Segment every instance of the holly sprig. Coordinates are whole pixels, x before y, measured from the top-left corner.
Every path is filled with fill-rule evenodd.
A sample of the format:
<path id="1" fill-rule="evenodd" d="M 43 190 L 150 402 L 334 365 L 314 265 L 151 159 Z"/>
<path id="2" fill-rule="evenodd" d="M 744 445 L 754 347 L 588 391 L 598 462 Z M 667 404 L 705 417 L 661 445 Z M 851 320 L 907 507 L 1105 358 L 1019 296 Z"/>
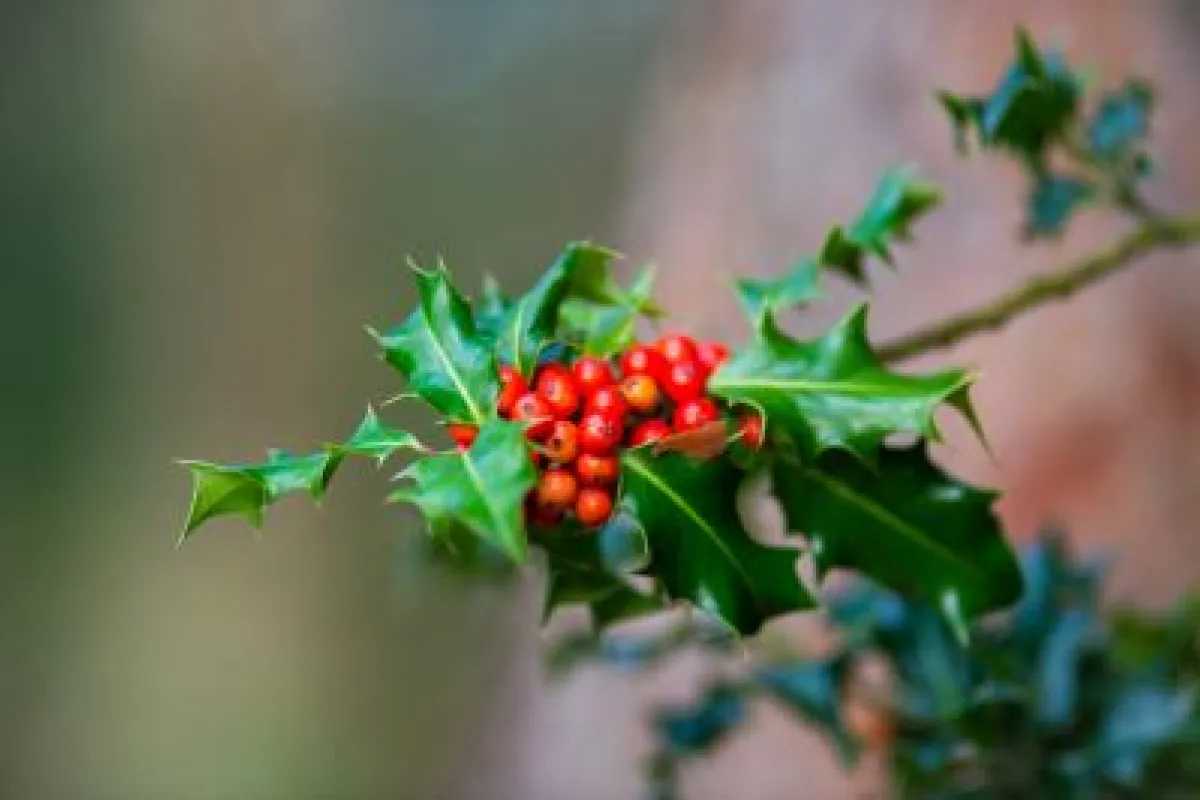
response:
<path id="1" fill-rule="evenodd" d="M 405 381 L 403 397 L 422 400 L 443 420 L 454 442 L 435 448 L 383 423 L 373 409 L 347 440 L 302 457 L 273 452 L 264 463 L 232 466 L 192 461 L 193 501 L 183 536 L 211 518 L 234 513 L 260 525 L 265 507 L 298 490 L 320 498 L 347 455 L 383 462 L 408 457 L 391 499 L 422 511 L 434 551 L 453 559 L 524 566 L 532 548 L 545 553 L 548 615 L 563 605 L 585 605 L 597 627 L 688 603 L 740 634 L 752 634 L 776 616 L 814 608 L 821 588 L 799 578 L 800 558 L 812 559 L 819 584 L 833 568 L 851 569 L 887 588 L 932 603 L 957 635 L 965 638 L 972 618 L 1011 604 L 1021 595 L 1021 574 L 992 509 L 996 494 L 952 477 L 929 457 L 929 445 L 940 440 L 936 417 L 947 406 L 979 428 L 969 397 L 973 376 L 968 370 L 896 371 L 896 361 L 957 341 L 1109 274 L 1150 249 L 1200 240 L 1200 220 L 1151 215 L 1137 188 L 1148 161 L 1142 146 L 1153 95 L 1139 83 L 1102 97 L 1093 115 L 1083 115 L 1081 82 L 1056 55 L 1041 53 L 1021 31 L 1014 65 L 990 97 L 941 96 L 962 139 L 973 132 L 981 146 L 1016 154 L 1035 180 L 1035 195 L 1063 176 L 1051 170 L 1060 151 L 1075 160 L 1090 199 L 1103 197 L 1137 216 L 1142 227 L 1107 251 L 1038 280 L 990 305 L 878 347 L 870 338 L 868 304 L 858 305 L 823 335 L 805 341 L 787 332 L 788 317 L 820 298 L 831 276 L 868 288 L 872 263 L 894 264 L 896 247 L 942 199 L 937 188 L 908 168 L 887 172 L 854 221 L 832 227 L 821 246 L 776 277 L 737 280 L 735 288 L 751 334 L 739 349 L 678 334 L 639 344 L 642 321 L 665 316 L 653 299 L 653 270 L 643 269 L 627 287 L 614 275 L 615 252 L 585 240 L 568 244 L 527 292 L 511 297 L 491 278 L 473 300 L 464 294 L 445 265 L 410 265 L 420 303 L 400 324 L 372 334 L 382 357 Z M 789 537 L 781 544 L 765 544 L 748 529 L 737 508 L 741 488 L 764 479 L 783 510 Z"/>

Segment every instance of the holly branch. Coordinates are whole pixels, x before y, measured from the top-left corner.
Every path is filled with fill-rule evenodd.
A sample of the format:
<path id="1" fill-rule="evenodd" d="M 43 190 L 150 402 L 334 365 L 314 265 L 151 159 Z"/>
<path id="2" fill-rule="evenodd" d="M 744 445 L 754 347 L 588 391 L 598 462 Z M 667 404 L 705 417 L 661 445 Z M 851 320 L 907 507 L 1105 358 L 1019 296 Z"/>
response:
<path id="1" fill-rule="evenodd" d="M 1024 284 L 974 309 L 954 315 L 883 344 L 878 349 L 879 358 L 887 362 L 903 361 L 938 349 L 951 347 L 976 334 L 1002 327 L 1020 315 L 1050 302 L 1064 299 L 1089 286 L 1132 265 L 1142 257 L 1158 249 L 1186 247 L 1200 242 L 1200 215 L 1195 214 L 1148 221 L 1115 241 L 1105 248 L 1087 255 L 1053 271 L 1034 277 Z"/>

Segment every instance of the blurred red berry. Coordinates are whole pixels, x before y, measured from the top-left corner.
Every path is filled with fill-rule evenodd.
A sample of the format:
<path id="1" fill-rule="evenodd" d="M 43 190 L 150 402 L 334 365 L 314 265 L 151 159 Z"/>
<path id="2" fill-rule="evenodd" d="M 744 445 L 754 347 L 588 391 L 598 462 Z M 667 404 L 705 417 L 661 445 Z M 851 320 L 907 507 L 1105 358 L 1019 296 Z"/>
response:
<path id="1" fill-rule="evenodd" d="M 526 392 L 519 397 L 514 404 L 511 417 L 515 420 L 529 422 L 527 433 L 528 438 L 535 440 L 544 439 L 552 430 L 554 421 L 552 411 L 548 403 L 540 396 L 533 392 Z"/>
<path id="2" fill-rule="evenodd" d="M 537 503 L 538 507 L 561 508 L 567 508 L 575 502 L 578 491 L 578 484 L 574 473 L 569 470 L 560 468 L 552 468 L 545 471 L 541 476 L 537 485 Z"/>
<path id="3" fill-rule="evenodd" d="M 544 527 L 551 527 L 560 523 L 564 507 L 544 506 L 537 503 L 537 489 L 531 490 L 526 499 L 525 513 L 528 524 Z"/>
<path id="4" fill-rule="evenodd" d="M 550 364 L 539 369 L 535 382 L 535 391 L 548 405 L 554 417 L 558 419 L 566 419 L 578 410 L 580 397 L 571 374 L 566 368 L 556 364 Z"/>
<path id="5" fill-rule="evenodd" d="M 688 336 L 682 335 L 669 335 L 660 339 L 655 346 L 669 365 L 682 361 L 691 361 L 697 359 L 697 346 L 695 340 Z"/>
<path id="6" fill-rule="evenodd" d="M 585 397 L 592 395 L 596 390 L 615 384 L 615 377 L 611 364 L 606 360 L 592 356 L 582 356 L 576 360 L 572 368 L 572 374 L 578 389 Z"/>
<path id="7" fill-rule="evenodd" d="M 664 439 L 673 433 L 672 428 L 665 421 L 658 419 L 651 419 L 638 424 L 633 430 L 629 438 L 629 446 L 638 447 Z"/>
<path id="8" fill-rule="evenodd" d="M 702 368 L 696 360 L 681 360 L 671 364 L 662 383 L 665 392 L 677 405 L 698 398 L 703 394 L 706 377 Z"/>
<path id="9" fill-rule="evenodd" d="M 462 449 L 469 448 L 474 441 L 478 433 L 478 429 L 476 425 L 465 423 L 451 423 L 446 426 L 446 430 L 451 439 Z"/>
<path id="10" fill-rule="evenodd" d="M 628 410 L 628 406 L 619 388 L 614 385 L 603 387 L 597 390 L 588 398 L 585 409 L 585 414 L 599 413 L 608 415 L 623 419 Z"/>
<path id="11" fill-rule="evenodd" d="M 622 354 L 619 360 L 620 368 L 624 376 L 639 375 L 648 375 L 656 379 L 664 373 L 667 363 L 662 354 L 652 347 L 644 344 L 636 344 Z"/>
<path id="12" fill-rule="evenodd" d="M 681 433 L 697 429 L 709 423 L 719 421 L 719 413 L 714 403 L 706 397 L 702 397 L 685 402 L 676 408 L 673 419 L 675 432 Z"/>
<path id="13" fill-rule="evenodd" d="M 697 359 L 707 375 L 711 375 L 724 362 L 729 358 L 729 350 L 724 344 L 712 341 L 705 341 L 697 345 Z"/>
<path id="14" fill-rule="evenodd" d="M 579 455 L 575 462 L 575 471 L 582 486 L 607 486 L 616 483 L 619 477 L 619 460 L 614 456 L 583 453 Z"/>
<path id="15" fill-rule="evenodd" d="M 597 526 L 608 520 L 612 513 L 613 507 L 613 498 L 610 492 L 604 489 L 592 487 L 588 487 L 579 491 L 574 506 L 575 514 L 579 522 L 586 526 Z"/>
<path id="16" fill-rule="evenodd" d="M 552 462 L 560 464 L 565 464 L 574 460 L 578 452 L 578 434 L 577 427 L 571 421 L 559 420 L 553 423 L 553 427 L 544 444 L 545 453 Z"/>
<path id="17" fill-rule="evenodd" d="M 528 385 L 519 371 L 509 365 L 501 365 L 498 370 L 500 389 L 496 401 L 496 408 L 501 417 L 509 417 L 518 398 L 528 391 Z"/>
<path id="18" fill-rule="evenodd" d="M 745 414 L 739 418 L 738 427 L 741 438 L 748 448 L 759 450 L 764 444 L 764 422 L 762 417 L 757 411 Z"/>
<path id="19" fill-rule="evenodd" d="M 592 412 L 584 415 L 579 424 L 579 448 L 582 452 L 597 455 L 606 455 L 611 453 L 620 443 L 623 433 L 623 424 L 620 418 L 608 414 Z"/>
<path id="20" fill-rule="evenodd" d="M 620 393 L 630 408 L 639 413 L 652 413 L 660 404 L 660 395 L 658 385 L 653 377 L 643 374 L 634 374 L 623 379 L 620 385 Z"/>

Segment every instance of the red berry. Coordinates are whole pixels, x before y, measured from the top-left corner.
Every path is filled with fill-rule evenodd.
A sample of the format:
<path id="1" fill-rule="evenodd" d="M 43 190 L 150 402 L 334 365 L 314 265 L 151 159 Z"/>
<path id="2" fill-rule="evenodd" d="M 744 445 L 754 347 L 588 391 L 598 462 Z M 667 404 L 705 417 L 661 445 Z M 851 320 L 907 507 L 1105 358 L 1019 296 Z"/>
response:
<path id="1" fill-rule="evenodd" d="M 764 443 L 764 422 L 762 417 L 757 411 L 740 416 L 738 423 L 739 432 L 742 440 L 748 447 L 754 450 L 760 449 Z"/>
<path id="2" fill-rule="evenodd" d="M 638 447 L 658 441 L 670 436 L 673 432 L 669 424 L 659 419 L 650 419 L 641 423 L 634 428 L 629 438 L 629 447 Z"/>
<path id="3" fill-rule="evenodd" d="M 569 507 L 575 502 L 578 491 L 577 477 L 570 470 L 558 468 L 553 468 L 545 471 L 538 482 L 536 490 L 537 506 L 560 509 Z"/>
<path id="4" fill-rule="evenodd" d="M 605 486 L 614 484 L 619 478 L 619 462 L 615 456 L 595 455 L 584 453 L 579 455 L 575 462 L 575 470 L 580 482 L 583 486 Z"/>
<path id="5" fill-rule="evenodd" d="M 568 418 L 578 410 L 579 402 L 579 393 L 570 372 L 566 368 L 556 364 L 549 364 L 539 369 L 535 382 L 535 391 L 548 405 L 555 418 L 560 419 Z"/>
<path id="6" fill-rule="evenodd" d="M 599 413 L 619 418 L 623 418 L 627 412 L 628 406 L 618 386 L 605 386 L 595 391 L 588 399 L 585 410 L 585 414 Z"/>
<path id="7" fill-rule="evenodd" d="M 581 393 L 586 396 L 590 396 L 598 390 L 615 383 L 615 378 L 611 364 L 606 360 L 592 356 L 582 356 L 575 361 L 572 368 L 572 372 L 576 385 Z"/>
<path id="8" fill-rule="evenodd" d="M 512 416 L 514 420 L 531 422 L 527 429 L 527 437 L 534 440 L 544 439 L 552 431 L 554 421 L 551 408 L 543 398 L 534 392 L 526 392 L 519 397 L 513 405 Z"/>
<path id="9" fill-rule="evenodd" d="M 620 418 L 606 414 L 592 412 L 585 415 L 579 423 L 579 448 L 582 452 L 597 455 L 606 455 L 611 453 L 620 443 L 623 433 L 623 425 Z"/>
<path id="10" fill-rule="evenodd" d="M 569 463 L 575 459 L 578 451 L 578 432 L 576 426 L 571 421 L 560 420 L 553 423 L 553 427 L 544 444 L 545 453 L 551 461 L 560 464 Z"/>
<path id="11" fill-rule="evenodd" d="M 611 515 L 613 508 L 613 499 L 611 494 L 605 489 L 590 487 L 579 491 L 574 507 L 576 516 L 579 522 L 586 526 L 597 526 L 606 521 Z"/>
<path id="12" fill-rule="evenodd" d="M 623 379 L 620 385 L 621 393 L 629 407 L 640 413 L 651 413 L 658 407 L 660 400 L 658 385 L 651 376 L 643 374 L 634 374 Z"/>
<path id="13" fill-rule="evenodd" d="M 697 429 L 709 423 L 719 420 L 719 413 L 715 405 L 710 399 L 703 397 L 685 402 L 676 408 L 673 419 L 675 432 L 681 433 Z"/>
<path id="14" fill-rule="evenodd" d="M 637 375 L 647 375 L 656 378 L 664 373 L 667 363 L 661 353 L 650 346 L 642 344 L 638 344 L 633 346 L 621 356 L 619 362 L 622 373 L 626 376 Z"/>
<path id="15" fill-rule="evenodd" d="M 695 340 L 690 337 L 682 335 L 670 335 L 659 339 L 656 347 L 668 364 L 672 364 L 682 361 L 697 360 L 697 346 Z"/>
<path id="16" fill-rule="evenodd" d="M 518 370 L 509 365 L 501 365 L 498 370 L 500 389 L 496 401 L 496 408 L 501 417 L 510 416 L 517 399 L 528 391 L 528 386 L 525 380 Z"/>
<path id="17" fill-rule="evenodd" d="M 704 371 L 696 360 L 681 360 L 671 364 L 663 382 L 663 388 L 666 393 L 675 403 L 680 404 L 698 398 L 703 394 L 705 381 Z"/>
<path id="18" fill-rule="evenodd" d="M 465 423 L 451 423 L 446 426 L 446 431 L 450 437 L 460 449 L 465 449 L 469 448 L 475 439 L 478 433 L 478 429 L 476 425 Z"/>
<path id="19" fill-rule="evenodd" d="M 722 343 L 710 341 L 706 341 L 697 345 L 697 360 L 709 376 L 729 357 L 729 349 Z"/>

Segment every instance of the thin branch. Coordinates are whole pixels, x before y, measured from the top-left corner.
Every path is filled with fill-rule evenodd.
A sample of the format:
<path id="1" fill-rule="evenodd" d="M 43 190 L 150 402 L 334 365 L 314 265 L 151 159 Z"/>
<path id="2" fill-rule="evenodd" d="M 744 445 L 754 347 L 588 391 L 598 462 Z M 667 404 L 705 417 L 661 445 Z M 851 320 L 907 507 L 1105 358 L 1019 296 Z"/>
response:
<path id="1" fill-rule="evenodd" d="M 1105 248 L 1057 270 L 1034 278 L 1024 285 L 976 309 L 959 314 L 901 337 L 880 347 L 878 353 L 885 362 L 901 361 L 938 349 L 950 347 L 976 334 L 1001 327 L 1023 313 L 1046 303 L 1064 298 L 1130 265 L 1142 256 L 1161 247 L 1177 247 L 1200 243 L 1200 214 L 1149 221 Z"/>

